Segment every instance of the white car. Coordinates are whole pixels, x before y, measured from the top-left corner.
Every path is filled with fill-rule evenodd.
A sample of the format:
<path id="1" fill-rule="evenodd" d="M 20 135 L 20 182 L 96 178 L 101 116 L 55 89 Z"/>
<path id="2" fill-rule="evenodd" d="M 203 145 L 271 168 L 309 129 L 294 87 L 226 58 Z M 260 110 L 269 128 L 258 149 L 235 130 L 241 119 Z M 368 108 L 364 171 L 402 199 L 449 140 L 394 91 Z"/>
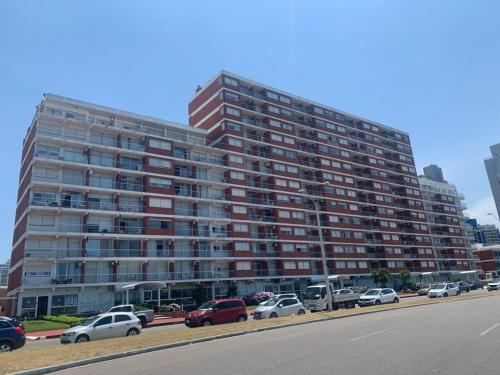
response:
<path id="1" fill-rule="evenodd" d="M 302 315 L 306 313 L 305 307 L 303 305 L 298 299 L 294 298 L 288 298 L 277 300 L 272 298 L 267 301 L 256 308 L 253 314 L 253 319 L 258 319 L 275 318 L 292 315 Z"/>
<path id="2" fill-rule="evenodd" d="M 399 297 L 393 289 L 389 288 L 373 288 L 375 289 L 370 289 L 365 293 L 360 296 L 358 300 L 358 304 L 361 308 L 363 306 L 376 305 L 388 303 L 399 303 Z"/>
<path id="3" fill-rule="evenodd" d="M 446 297 L 456 295 L 460 295 L 460 291 L 458 285 L 453 283 L 439 283 L 434 285 L 432 289 L 429 290 L 428 295 L 429 298 L 442 297 Z"/>
<path id="4" fill-rule="evenodd" d="M 120 312 L 118 313 L 106 313 L 89 318 L 78 325 L 65 330 L 60 337 L 61 344 L 76 343 L 80 343 L 102 339 L 129 336 L 135 336 L 141 333 L 142 329 L 140 319 L 131 313 Z"/>
<path id="5" fill-rule="evenodd" d="M 294 293 L 284 293 L 282 294 L 276 294 L 271 297 L 267 300 L 260 303 L 259 305 L 262 305 L 271 300 L 273 300 L 277 301 L 286 298 L 293 298 L 298 299 L 297 295 Z"/>
<path id="6" fill-rule="evenodd" d="M 495 280 L 487 284 L 487 290 L 490 291 L 496 290 L 500 290 L 500 280 Z"/>

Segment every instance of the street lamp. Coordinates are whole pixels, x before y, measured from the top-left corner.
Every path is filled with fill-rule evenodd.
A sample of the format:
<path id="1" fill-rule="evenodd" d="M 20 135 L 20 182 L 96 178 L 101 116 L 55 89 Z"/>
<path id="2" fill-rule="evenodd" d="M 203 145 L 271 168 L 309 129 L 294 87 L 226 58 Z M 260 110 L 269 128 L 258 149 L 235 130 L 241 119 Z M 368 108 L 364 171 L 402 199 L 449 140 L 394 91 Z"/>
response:
<path id="1" fill-rule="evenodd" d="M 500 224 L 500 220 L 497 216 L 492 213 L 488 213 L 487 216 L 491 216 L 494 217 Z"/>
<path id="2" fill-rule="evenodd" d="M 328 271 L 326 256 L 325 246 L 324 246 L 322 230 L 319 209 L 319 203 L 318 199 L 310 195 L 304 187 L 297 192 L 304 194 L 314 203 L 316 216 L 316 221 L 318 230 L 321 253 L 322 264 L 324 280 L 326 289 L 327 297 L 327 310 L 332 312 L 332 296 Z M 324 186 L 330 183 L 326 182 L 321 185 Z"/>

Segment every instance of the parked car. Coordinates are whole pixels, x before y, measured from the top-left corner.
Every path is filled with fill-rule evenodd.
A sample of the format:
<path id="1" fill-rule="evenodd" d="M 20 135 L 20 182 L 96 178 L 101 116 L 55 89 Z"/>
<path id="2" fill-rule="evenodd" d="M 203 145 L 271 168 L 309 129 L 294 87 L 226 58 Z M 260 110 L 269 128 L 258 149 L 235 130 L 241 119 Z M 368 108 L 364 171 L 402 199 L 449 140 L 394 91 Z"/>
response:
<path id="1" fill-rule="evenodd" d="M 276 294 L 271 297 L 265 301 L 262 302 L 258 305 L 262 305 L 265 303 L 266 303 L 271 300 L 277 301 L 286 298 L 292 298 L 299 299 L 297 295 L 294 293 L 285 293 L 281 294 Z"/>
<path id="2" fill-rule="evenodd" d="M 304 305 L 296 298 L 290 298 L 278 299 L 271 298 L 271 299 L 258 306 L 254 312 L 253 317 L 254 319 L 258 319 L 275 318 L 292 315 L 302 315 L 306 313 Z"/>
<path id="3" fill-rule="evenodd" d="M 418 295 L 421 296 L 427 295 L 430 289 L 432 289 L 433 285 L 431 284 L 429 285 L 424 285 L 419 288 L 417 292 Z"/>
<path id="4" fill-rule="evenodd" d="M 135 336 L 141 333 L 142 328 L 140 319 L 131 313 L 123 312 L 106 313 L 89 318 L 78 325 L 65 330 L 60 337 L 61 344 L 76 343 L 80 343 L 97 340 L 118 337 L 131 336 Z"/>
<path id="5" fill-rule="evenodd" d="M 185 317 L 185 325 L 189 327 L 206 326 L 210 326 L 214 324 L 218 324 L 236 322 L 244 322 L 248 319 L 245 302 L 241 299 L 224 299 L 222 300 L 215 300 L 204 303 L 195 310 L 188 313 Z"/>
<path id="6" fill-rule="evenodd" d="M 474 281 L 470 283 L 470 289 L 473 290 L 481 289 L 483 288 L 483 284 L 481 280 L 474 280 Z"/>
<path id="7" fill-rule="evenodd" d="M 469 283 L 464 281 L 460 281 L 457 285 L 461 293 L 466 293 L 470 292 L 471 288 L 471 287 Z"/>
<path id="8" fill-rule="evenodd" d="M 393 289 L 389 288 L 375 288 L 369 290 L 365 293 L 359 297 L 358 303 L 360 307 L 364 306 L 384 304 L 387 303 L 399 303 L 399 297 Z"/>
<path id="9" fill-rule="evenodd" d="M 428 297 L 430 298 L 441 297 L 446 297 L 456 295 L 460 295 L 460 290 L 457 284 L 451 283 L 441 283 L 434 285 L 432 289 L 430 291 L 429 289 Z"/>
<path id="10" fill-rule="evenodd" d="M 0 352 L 6 352 L 21 348 L 23 345 L 24 347 L 26 341 L 25 332 L 23 325 L 16 320 L 6 317 L 0 317 Z"/>
<path id="11" fill-rule="evenodd" d="M 500 279 L 498 279 L 488 283 L 487 286 L 487 290 L 489 291 L 500 290 Z"/>
<path id="12" fill-rule="evenodd" d="M 243 299 L 246 305 L 257 305 L 265 301 L 274 296 L 275 295 L 271 292 L 256 292 L 248 294 Z"/>
<path id="13" fill-rule="evenodd" d="M 136 311 L 135 306 L 131 304 L 126 305 L 121 305 L 115 306 L 108 310 L 107 313 L 113 313 L 122 312 L 131 313 L 135 315 L 140 320 L 142 329 L 146 327 L 148 323 L 152 322 L 154 319 L 154 310 L 142 310 Z"/>

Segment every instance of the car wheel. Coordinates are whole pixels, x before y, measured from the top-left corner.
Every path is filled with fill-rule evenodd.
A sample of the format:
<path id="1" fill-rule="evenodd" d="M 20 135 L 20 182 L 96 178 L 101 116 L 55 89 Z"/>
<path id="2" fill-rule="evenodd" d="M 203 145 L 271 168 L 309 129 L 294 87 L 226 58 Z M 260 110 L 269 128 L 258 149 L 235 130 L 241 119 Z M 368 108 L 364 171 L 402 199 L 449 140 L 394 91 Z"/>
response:
<path id="1" fill-rule="evenodd" d="M 399 303 L 399 299 L 398 298 L 394 298 L 394 302 L 393 300 L 394 303 Z"/>
<path id="2" fill-rule="evenodd" d="M 300 309 L 297 314 L 298 315 L 304 315 L 306 313 L 305 310 L 301 309 Z"/>
<path id="3" fill-rule="evenodd" d="M 135 328 L 132 328 L 131 330 L 130 328 L 126 335 L 127 336 L 134 336 L 139 335 L 139 331 Z"/>
<path id="4" fill-rule="evenodd" d="M 143 317 L 139 318 L 141 324 L 141 328 L 146 328 L 147 324 L 147 320 Z"/>
<path id="5" fill-rule="evenodd" d="M 207 327 L 207 326 L 211 326 L 212 324 L 212 322 L 211 321 L 207 319 L 208 320 L 203 321 L 202 326 Z"/>
<path id="6" fill-rule="evenodd" d="M 247 319 L 247 317 L 243 315 L 241 315 L 237 318 L 237 322 L 240 322 L 241 323 L 246 321 Z"/>
<path id="7" fill-rule="evenodd" d="M 457 291 L 456 295 L 458 296 L 462 293 L 460 291 Z"/>
<path id="8" fill-rule="evenodd" d="M 444 293 L 443 296 L 444 297 L 448 297 L 448 293 Z"/>
<path id="9" fill-rule="evenodd" d="M 381 303 L 381 301 L 380 300 L 376 300 L 375 303 L 375 305 L 380 305 Z"/>
<path id="10" fill-rule="evenodd" d="M 14 347 L 12 343 L 4 341 L 0 342 L 0 352 L 8 352 L 14 350 Z"/>
<path id="11" fill-rule="evenodd" d="M 278 317 L 277 313 L 274 312 L 270 314 L 270 318 L 278 318 Z"/>
<path id="12" fill-rule="evenodd" d="M 90 340 L 89 336 L 85 335 L 81 335 L 79 336 L 75 339 L 75 343 L 82 343 L 89 342 Z"/>

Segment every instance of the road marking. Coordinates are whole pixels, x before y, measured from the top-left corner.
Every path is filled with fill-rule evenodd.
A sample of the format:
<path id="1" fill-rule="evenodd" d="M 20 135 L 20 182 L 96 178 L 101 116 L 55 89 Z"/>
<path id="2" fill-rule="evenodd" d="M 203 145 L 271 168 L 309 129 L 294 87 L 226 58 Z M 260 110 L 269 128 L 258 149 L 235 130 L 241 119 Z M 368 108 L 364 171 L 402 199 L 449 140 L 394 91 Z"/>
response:
<path id="1" fill-rule="evenodd" d="M 379 331 L 373 332 L 369 334 L 354 338 L 348 341 L 351 342 L 355 342 L 361 340 L 365 338 L 379 334 L 381 334 L 389 331 L 389 329 L 384 329 Z"/>
<path id="2" fill-rule="evenodd" d="M 500 326 L 500 323 L 497 323 L 495 324 L 481 333 L 480 334 L 479 336 L 481 336 L 485 335 L 497 327 Z"/>

